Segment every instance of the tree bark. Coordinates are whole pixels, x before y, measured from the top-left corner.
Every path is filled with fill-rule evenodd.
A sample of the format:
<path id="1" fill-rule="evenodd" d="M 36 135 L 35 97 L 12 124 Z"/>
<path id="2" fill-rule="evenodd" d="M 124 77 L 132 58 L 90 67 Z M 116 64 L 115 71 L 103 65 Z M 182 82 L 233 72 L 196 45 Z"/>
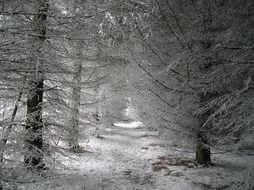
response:
<path id="1" fill-rule="evenodd" d="M 32 87 L 29 92 L 29 96 L 27 100 L 27 119 L 25 128 L 26 132 L 25 141 L 25 148 L 26 148 L 25 152 L 24 161 L 27 167 L 31 168 L 40 168 L 44 165 L 42 164 L 43 156 L 42 150 L 43 142 L 42 132 L 43 127 L 42 114 L 43 92 L 43 79 L 42 79 L 35 81 L 31 81 L 30 84 Z"/>
<path id="2" fill-rule="evenodd" d="M 205 112 L 204 114 L 198 117 L 199 123 L 197 134 L 196 156 L 195 160 L 197 164 L 206 165 L 206 166 L 211 164 L 211 156 L 210 149 L 208 146 L 208 140 L 207 138 L 205 129 L 203 128 L 203 124 L 205 123 L 208 118 L 208 116 Z M 200 48 L 201 52 L 208 52 L 211 47 L 211 41 L 210 30 L 212 23 L 211 5 L 211 1 L 203 0 L 201 0 L 201 8 L 202 12 L 200 30 L 199 32 L 201 37 Z M 207 59 L 206 55 L 201 55 L 201 58 L 202 57 L 200 61 L 201 64 L 200 68 L 204 66 L 209 65 L 209 59 Z M 201 105 L 209 99 L 209 97 L 205 97 L 201 93 L 200 100 L 200 105 Z"/>
<path id="3" fill-rule="evenodd" d="M 36 169 L 40 170 L 45 168 L 43 161 L 43 154 L 42 150 L 43 146 L 43 122 L 42 118 L 43 108 L 42 106 L 43 102 L 43 88 L 44 84 L 43 57 L 42 51 L 43 44 L 46 38 L 46 21 L 47 17 L 46 14 L 48 10 L 48 0 L 37 0 L 34 2 L 37 9 L 38 14 L 33 17 L 33 21 L 34 31 L 36 36 L 33 40 L 34 52 L 37 59 L 33 59 L 34 61 L 33 67 L 36 65 L 35 73 L 31 77 L 29 81 L 29 87 L 27 101 L 27 119 L 25 129 L 25 141 L 24 162 L 26 167 L 30 169 Z"/>
<path id="4" fill-rule="evenodd" d="M 72 94 L 70 106 L 70 118 L 68 124 L 68 132 L 69 138 L 68 138 L 70 150 L 75 151 L 73 152 L 78 152 L 82 151 L 81 147 L 80 147 L 78 142 L 79 140 L 79 116 L 80 102 L 81 84 L 82 64 L 81 55 L 82 47 L 79 47 L 75 50 L 79 52 L 76 53 L 77 58 L 74 63 L 74 69 L 73 67 L 74 73 L 74 74 L 72 82 L 73 85 L 72 90 Z"/>

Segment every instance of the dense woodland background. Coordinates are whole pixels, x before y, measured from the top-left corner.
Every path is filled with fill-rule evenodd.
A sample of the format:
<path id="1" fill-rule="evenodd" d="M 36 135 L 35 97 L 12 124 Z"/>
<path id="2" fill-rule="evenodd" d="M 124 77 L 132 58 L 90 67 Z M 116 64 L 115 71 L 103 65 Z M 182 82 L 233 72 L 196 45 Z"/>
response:
<path id="1" fill-rule="evenodd" d="M 151 130 L 158 131 L 159 137 L 183 150 L 187 149 L 193 152 L 193 163 L 211 168 L 213 152 L 230 153 L 253 156 L 254 143 L 254 2 L 250 0 L 0 0 L 0 133 L 1 137 L 0 156 L 0 180 L 6 184 L 13 182 L 19 170 L 45 174 L 54 166 L 60 164 L 55 161 L 53 153 L 62 153 L 67 150 L 76 153 L 85 153 L 86 148 L 80 145 L 81 139 L 88 139 L 93 135 L 101 139 L 100 131 L 118 121 L 130 122 L 138 120 Z M 122 111 L 130 104 L 139 112 L 129 117 L 122 115 Z M 241 185 L 233 188 L 243 189 L 247 182 L 241 182 Z M 249 189 L 254 188 L 248 181 Z M 0 189 L 4 189 L 5 185 L 0 185 Z"/>

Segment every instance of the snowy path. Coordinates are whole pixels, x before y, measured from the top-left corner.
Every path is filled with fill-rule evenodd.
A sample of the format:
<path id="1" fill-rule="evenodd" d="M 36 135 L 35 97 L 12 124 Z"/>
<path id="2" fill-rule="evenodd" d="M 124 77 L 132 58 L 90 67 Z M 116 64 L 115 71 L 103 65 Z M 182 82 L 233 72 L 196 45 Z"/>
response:
<path id="1" fill-rule="evenodd" d="M 159 138 L 158 132 L 152 131 L 138 122 L 132 122 L 128 123 L 116 123 L 112 126 L 100 131 L 101 138 L 90 137 L 88 142 L 84 140 L 81 144 L 88 152 L 80 154 L 74 154 L 67 151 L 64 152 L 65 156 L 59 154 L 56 159 L 59 163 L 63 163 L 68 168 L 57 168 L 53 175 L 47 179 L 40 180 L 34 183 L 24 185 L 22 190 L 210 190 L 214 189 L 218 190 L 227 189 L 231 189 L 229 185 L 237 181 L 240 169 L 234 169 L 238 162 L 241 166 L 243 171 L 246 161 L 241 158 L 231 154 L 222 156 L 223 155 L 214 156 L 213 162 L 218 165 L 210 168 L 190 168 L 185 165 L 176 166 L 167 164 L 165 169 L 164 165 L 156 171 L 153 164 L 163 162 L 159 157 L 171 156 L 175 158 L 194 157 L 193 153 L 189 154 L 185 153 L 181 153 L 182 149 L 177 152 L 177 148 L 171 149 L 167 141 L 167 147 L 163 140 Z M 230 164 L 228 167 L 224 162 L 228 160 Z M 253 157 L 249 157 L 249 161 L 253 161 Z M 231 161 L 234 156 L 236 158 L 234 162 Z"/>
<path id="2" fill-rule="evenodd" d="M 151 162 L 161 155 L 165 155 L 169 151 L 161 147 L 150 147 L 151 144 L 162 144 L 158 138 L 158 133 L 148 130 L 143 126 L 136 123 L 130 123 L 126 124 L 118 123 L 104 130 L 101 135 L 104 138 L 100 139 L 94 138 L 90 140 L 89 147 L 90 150 L 95 152 L 88 155 L 82 155 L 80 158 L 80 162 L 71 161 L 67 165 L 72 165 L 73 168 L 78 168 L 78 173 L 85 178 L 78 184 L 74 184 L 70 189 L 76 186 L 75 189 L 96 189 L 100 190 L 104 189 L 108 190 L 119 189 L 123 190 L 148 189 L 167 189 L 170 185 L 172 190 L 181 190 L 174 181 L 170 181 L 170 179 L 166 179 L 165 184 L 157 184 L 158 182 L 162 183 L 164 182 L 155 178 L 161 178 L 157 174 L 152 172 L 152 167 Z M 183 187 L 182 182 L 180 187 Z"/>
<path id="3" fill-rule="evenodd" d="M 28 185 L 25 189 L 30 189 L 79 190 L 148 190 L 157 189 L 161 190 L 165 189 L 176 190 L 185 190 L 190 189 L 190 184 L 182 177 L 177 177 L 166 175 L 161 172 L 153 172 L 152 163 L 159 156 L 166 155 L 170 152 L 163 146 L 149 146 L 151 145 L 162 144 L 158 137 L 158 132 L 150 131 L 140 123 L 135 122 L 123 124 L 119 123 L 106 129 L 101 133 L 102 139 L 95 138 L 91 138 L 88 144 L 86 143 L 83 144 L 90 152 L 72 156 L 74 155 L 68 153 L 72 158 L 62 156 L 60 161 L 69 167 L 65 170 L 65 175 L 62 174 L 53 179 L 49 179 L 42 183 Z"/>

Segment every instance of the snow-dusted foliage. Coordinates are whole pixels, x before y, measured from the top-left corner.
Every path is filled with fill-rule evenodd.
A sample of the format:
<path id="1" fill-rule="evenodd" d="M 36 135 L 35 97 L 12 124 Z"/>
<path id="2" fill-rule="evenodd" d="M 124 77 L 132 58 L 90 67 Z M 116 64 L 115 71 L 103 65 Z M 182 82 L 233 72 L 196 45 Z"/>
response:
<path id="1" fill-rule="evenodd" d="M 216 0 L 212 1 L 202 0 L 189 1 L 183 0 L 123 0 L 36 0 L 32 1 L 20 0 L 0 1 L 0 167 L 0 189 L 113 189 L 184 189 L 216 189 L 253 190 L 254 114 L 254 76 L 253 57 L 254 3 L 249 0 Z"/>

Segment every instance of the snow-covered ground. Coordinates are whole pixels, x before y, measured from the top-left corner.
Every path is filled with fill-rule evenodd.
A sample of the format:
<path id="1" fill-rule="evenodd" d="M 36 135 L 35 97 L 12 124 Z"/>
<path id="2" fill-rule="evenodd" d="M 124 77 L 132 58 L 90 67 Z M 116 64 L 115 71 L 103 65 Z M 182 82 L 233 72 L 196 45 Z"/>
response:
<path id="1" fill-rule="evenodd" d="M 212 155 L 214 165 L 208 168 L 203 168 L 197 167 L 193 164 L 194 152 L 192 144 L 187 148 L 183 148 L 180 144 L 176 144 L 174 134 L 167 134 L 172 136 L 172 141 L 163 139 L 159 133 L 146 126 L 141 122 L 136 117 L 134 121 L 124 122 L 116 122 L 112 125 L 100 130 L 100 138 L 92 137 L 81 139 L 81 145 L 87 152 L 79 154 L 71 153 L 64 149 L 61 154 L 57 153 L 54 155 L 57 167 L 48 178 L 42 178 L 35 182 L 21 184 L 18 189 L 27 190 L 156 190 L 222 190 L 226 189 L 231 190 L 253 190 L 253 186 L 250 186 L 250 182 L 254 180 L 253 175 L 254 155 L 245 156 L 229 153 L 219 153 Z M 65 167 L 60 167 L 62 163 Z M 183 139 L 179 139 L 179 143 Z"/>
<path id="2" fill-rule="evenodd" d="M 191 159 L 194 155 L 190 153 L 180 153 L 182 151 L 173 147 L 169 148 L 159 137 L 157 132 L 148 130 L 146 126 L 139 122 L 129 123 L 119 123 L 112 126 L 101 131 L 101 138 L 90 138 L 89 142 L 84 141 L 82 145 L 88 152 L 74 155 L 66 151 L 67 156 L 59 155 L 57 160 L 65 165 L 66 169 L 57 170 L 54 176 L 34 183 L 22 185 L 20 189 L 33 190 L 37 189 L 40 190 L 150 190 L 154 189 L 163 190 L 180 190 L 227 189 L 231 189 L 229 186 L 238 181 L 240 172 L 245 169 L 242 157 L 238 157 L 228 154 L 223 156 L 218 154 L 213 156 L 215 165 L 209 168 L 195 168 L 192 164 L 179 166 L 170 166 L 169 162 L 165 161 L 165 157 L 172 158 L 180 158 Z M 253 162 L 253 157 L 249 157 L 249 162 Z"/>

